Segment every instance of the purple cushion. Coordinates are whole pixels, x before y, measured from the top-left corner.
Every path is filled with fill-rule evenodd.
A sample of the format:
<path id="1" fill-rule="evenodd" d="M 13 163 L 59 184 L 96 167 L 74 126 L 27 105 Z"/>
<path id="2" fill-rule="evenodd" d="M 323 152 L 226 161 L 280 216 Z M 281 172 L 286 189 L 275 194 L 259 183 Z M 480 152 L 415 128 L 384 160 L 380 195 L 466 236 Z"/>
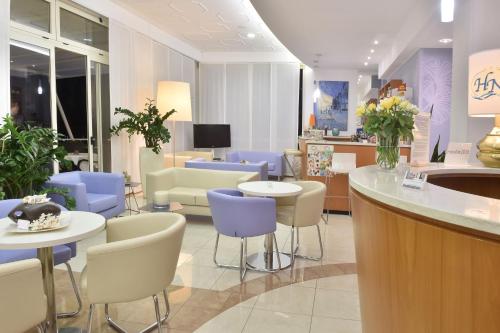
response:
<path id="1" fill-rule="evenodd" d="M 109 209 L 114 207 L 118 205 L 118 199 L 116 195 L 108 194 L 87 193 L 88 203 L 90 212 L 98 213 Z"/>
<path id="2" fill-rule="evenodd" d="M 37 249 L 23 249 L 21 250 L 0 250 L 0 264 L 8 263 L 17 261 L 22 260 L 36 258 L 37 256 Z M 54 246 L 54 264 L 57 265 L 69 261 L 71 258 L 72 253 L 70 247 L 64 245 Z"/>

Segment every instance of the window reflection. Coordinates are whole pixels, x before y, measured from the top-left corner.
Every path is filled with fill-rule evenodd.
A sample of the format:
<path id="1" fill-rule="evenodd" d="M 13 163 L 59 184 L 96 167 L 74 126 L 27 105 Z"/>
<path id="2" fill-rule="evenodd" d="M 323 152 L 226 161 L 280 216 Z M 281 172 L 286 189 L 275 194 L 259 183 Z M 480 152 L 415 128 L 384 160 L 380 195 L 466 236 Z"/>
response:
<path id="1" fill-rule="evenodd" d="M 10 113 L 16 124 L 21 125 L 27 123 L 36 126 L 51 127 L 50 89 L 49 78 L 50 59 L 49 50 L 31 45 L 18 42 L 12 41 L 10 47 L 10 75 L 11 97 L 11 111 Z"/>
<path id="2" fill-rule="evenodd" d="M 64 9 L 62 7 L 60 13 L 60 24 L 61 36 L 72 40 L 81 43 L 103 50 L 108 51 L 108 28 L 105 26 Z"/>
<path id="3" fill-rule="evenodd" d="M 40 30 L 46 32 L 50 32 L 50 3 L 44 0 L 11 0 L 11 20 L 18 23 Z"/>

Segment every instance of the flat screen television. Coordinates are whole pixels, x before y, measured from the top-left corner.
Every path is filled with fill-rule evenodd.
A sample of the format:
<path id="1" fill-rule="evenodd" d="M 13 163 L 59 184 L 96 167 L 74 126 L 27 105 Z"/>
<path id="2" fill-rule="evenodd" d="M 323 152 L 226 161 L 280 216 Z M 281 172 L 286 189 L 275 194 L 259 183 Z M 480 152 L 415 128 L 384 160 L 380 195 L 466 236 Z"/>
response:
<path id="1" fill-rule="evenodd" d="M 193 124 L 193 134 L 194 148 L 224 148 L 231 147 L 231 143 L 230 124 Z"/>

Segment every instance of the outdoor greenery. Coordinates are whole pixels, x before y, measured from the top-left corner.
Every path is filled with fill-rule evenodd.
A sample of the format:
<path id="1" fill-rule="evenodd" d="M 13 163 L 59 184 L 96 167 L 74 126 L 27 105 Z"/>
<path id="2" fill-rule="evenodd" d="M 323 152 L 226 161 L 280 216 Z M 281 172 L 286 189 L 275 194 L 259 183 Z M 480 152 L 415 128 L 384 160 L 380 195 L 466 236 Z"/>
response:
<path id="1" fill-rule="evenodd" d="M 409 139 L 413 139 L 414 117 L 419 111 L 417 107 L 401 97 L 394 96 L 388 98 L 382 99 L 378 106 L 374 103 L 367 104 L 363 103 L 356 109 L 356 114 L 364 119 L 364 131 L 370 135 L 376 135 L 378 140 L 377 153 L 377 164 L 384 168 L 391 169 L 397 166 L 399 159 L 399 142 L 400 138 Z"/>
<path id="2" fill-rule="evenodd" d="M 152 148 L 154 152 L 158 154 L 161 150 L 161 143 L 169 143 L 171 136 L 169 131 L 163 124 L 176 110 L 171 110 L 162 115 L 152 99 L 147 99 L 145 106 L 144 112 L 135 113 L 129 110 L 120 107 L 116 108 L 114 114 L 125 116 L 118 124 L 119 125 L 112 126 L 110 130 L 112 135 L 118 135 L 123 129 L 127 132 L 129 139 L 135 134 L 143 135 L 145 140 L 146 147 Z"/>
<path id="3" fill-rule="evenodd" d="M 8 199 L 21 198 L 28 195 L 47 193 L 56 193 L 63 196 L 66 201 L 67 208 L 71 209 L 75 207 L 75 203 L 74 198 L 70 197 L 65 189 L 43 188 L 44 183 L 49 179 L 53 172 L 53 162 L 56 161 L 63 165 L 67 164 L 71 162 L 64 159 L 66 152 L 64 148 L 56 145 L 60 135 L 50 128 L 33 127 L 29 125 L 25 125 L 21 127 L 15 124 L 10 116 L 4 118 L 2 126 L 0 128 L 0 199 Z"/>

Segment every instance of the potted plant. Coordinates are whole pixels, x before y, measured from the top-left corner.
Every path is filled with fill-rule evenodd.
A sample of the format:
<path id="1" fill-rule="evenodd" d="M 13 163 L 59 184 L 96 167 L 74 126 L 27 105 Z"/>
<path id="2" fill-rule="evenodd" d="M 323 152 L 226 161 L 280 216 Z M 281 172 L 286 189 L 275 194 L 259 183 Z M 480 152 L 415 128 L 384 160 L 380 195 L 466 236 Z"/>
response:
<path id="1" fill-rule="evenodd" d="M 368 134 L 377 136 L 377 154 L 376 163 L 383 169 L 390 170 L 396 168 L 399 162 L 399 156 L 400 152 L 399 143 L 401 138 L 413 140 L 414 116 L 419 112 L 418 107 L 406 100 L 398 96 L 385 98 L 380 101 L 379 106 L 372 103 L 368 104 L 364 103 L 359 106 L 356 111 L 357 116 L 362 117 L 364 121 L 364 131 Z"/>
<path id="2" fill-rule="evenodd" d="M 126 131 L 130 140 L 131 136 L 135 134 L 142 135 L 145 141 L 145 147 L 141 147 L 139 155 L 140 163 L 140 175 L 144 196 L 146 193 L 146 174 L 163 168 L 164 164 L 164 158 L 161 153 L 161 144 L 169 143 L 171 136 L 169 130 L 164 126 L 164 122 L 176 111 L 172 110 L 162 115 L 152 99 L 148 98 L 143 112 L 135 113 L 129 110 L 120 107 L 116 108 L 114 114 L 125 116 L 117 125 L 111 127 L 110 131 L 112 135 L 119 135 L 121 131 Z"/>
<path id="3" fill-rule="evenodd" d="M 66 202 L 67 208 L 71 209 L 75 207 L 75 202 L 74 198 L 70 197 L 67 190 L 55 188 L 48 188 L 44 187 L 45 182 L 49 179 L 53 172 L 53 161 L 59 162 L 62 166 L 72 163 L 65 159 L 66 151 L 63 147 L 57 145 L 57 140 L 61 137 L 55 131 L 49 128 L 33 127 L 28 125 L 20 126 L 16 125 L 11 117 L 6 116 L 0 130 L 0 199 L 14 199 L 36 194 L 55 194 L 62 195 Z"/>

